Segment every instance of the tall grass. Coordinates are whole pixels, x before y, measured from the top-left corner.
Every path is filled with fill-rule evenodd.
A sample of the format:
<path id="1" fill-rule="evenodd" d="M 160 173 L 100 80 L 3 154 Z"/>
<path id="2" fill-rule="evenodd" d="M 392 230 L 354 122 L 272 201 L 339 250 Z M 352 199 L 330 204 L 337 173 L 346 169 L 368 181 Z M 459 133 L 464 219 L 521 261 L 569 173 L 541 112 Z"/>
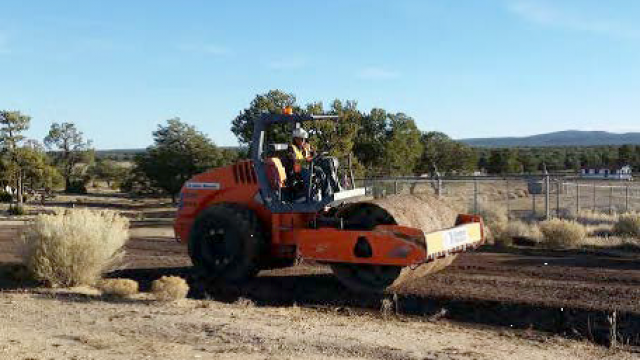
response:
<path id="1" fill-rule="evenodd" d="M 128 238 L 128 220 L 112 211 L 96 211 L 85 209 L 72 209 L 51 215 L 41 214 L 28 224 L 23 234 L 23 259 L 28 269 L 35 279 L 49 286 L 67 286 L 92 285 L 121 258 L 124 252 L 122 248 Z"/>
<path id="2" fill-rule="evenodd" d="M 627 236 L 639 238 L 640 236 L 640 214 L 634 213 L 629 213 L 627 214 L 620 215 L 617 221 L 613 227 L 613 232 L 620 236 Z"/>

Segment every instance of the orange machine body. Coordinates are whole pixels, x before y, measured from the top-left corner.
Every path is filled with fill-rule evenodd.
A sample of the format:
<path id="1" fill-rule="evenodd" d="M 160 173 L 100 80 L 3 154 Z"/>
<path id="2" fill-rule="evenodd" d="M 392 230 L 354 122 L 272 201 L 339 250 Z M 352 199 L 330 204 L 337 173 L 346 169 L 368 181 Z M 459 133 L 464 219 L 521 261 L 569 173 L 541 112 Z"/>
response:
<path id="1" fill-rule="evenodd" d="M 199 214 L 207 207 L 216 204 L 229 203 L 241 205 L 255 211 L 270 242 L 270 255 L 272 259 L 294 259 L 298 257 L 316 261 L 331 262 L 405 266 L 423 263 L 439 255 L 438 248 L 431 252 L 427 247 L 427 236 L 438 236 L 438 234 L 427 235 L 418 229 L 397 225 L 379 225 L 370 230 L 348 230 L 334 227 L 317 225 L 316 219 L 323 214 L 303 213 L 272 213 L 262 202 L 259 192 L 258 181 L 252 161 L 238 161 L 233 165 L 216 169 L 197 175 L 184 184 L 182 189 L 177 217 L 174 227 L 178 241 L 188 244 L 192 225 Z M 482 229 L 480 217 L 466 215 L 459 218 L 458 228 L 462 225 L 469 224 L 469 231 L 477 233 L 476 227 Z M 364 239 L 370 254 L 354 254 L 354 249 Z M 465 244 L 461 243 L 459 251 L 465 250 Z"/>

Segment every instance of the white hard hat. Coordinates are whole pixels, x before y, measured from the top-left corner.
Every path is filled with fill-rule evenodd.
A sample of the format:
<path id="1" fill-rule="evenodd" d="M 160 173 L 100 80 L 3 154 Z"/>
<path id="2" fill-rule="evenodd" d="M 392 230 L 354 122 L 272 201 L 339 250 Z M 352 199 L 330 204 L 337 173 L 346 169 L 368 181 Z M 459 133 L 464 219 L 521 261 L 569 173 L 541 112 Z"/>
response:
<path id="1" fill-rule="evenodd" d="M 302 128 L 296 128 L 295 130 L 294 128 L 292 135 L 294 138 L 298 138 L 307 139 L 308 137 L 308 132 Z"/>

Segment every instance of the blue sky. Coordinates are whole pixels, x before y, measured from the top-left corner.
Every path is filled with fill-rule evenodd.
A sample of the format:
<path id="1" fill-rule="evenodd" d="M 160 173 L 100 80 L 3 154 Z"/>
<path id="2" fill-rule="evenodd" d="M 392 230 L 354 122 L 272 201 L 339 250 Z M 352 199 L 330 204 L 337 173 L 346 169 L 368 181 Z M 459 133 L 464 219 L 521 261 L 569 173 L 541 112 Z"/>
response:
<path id="1" fill-rule="evenodd" d="M 52 121 L 74 121 L 100 149 L 142 147 L 151 144 L 151 132 L 163 121 L 176 115 L 198 127 L 220 145 L 237 144 L 229 129 L 230 120 L 257 95 L 276 88 L 295 93 L 302 104 L 315 100 L 354 99 L 366 112 L 372 107 L 404 112 L 415 118 L 422 130 L 440 130 L 454 137 L 518 136 L 568 129 L 623 131 L 640 131 L 640 1 L 630 0 L 438 0 L 212 1 L 0 0 L 0 109 L 18 109 L 34 117 L 29 136 L 42 140 Z"/>

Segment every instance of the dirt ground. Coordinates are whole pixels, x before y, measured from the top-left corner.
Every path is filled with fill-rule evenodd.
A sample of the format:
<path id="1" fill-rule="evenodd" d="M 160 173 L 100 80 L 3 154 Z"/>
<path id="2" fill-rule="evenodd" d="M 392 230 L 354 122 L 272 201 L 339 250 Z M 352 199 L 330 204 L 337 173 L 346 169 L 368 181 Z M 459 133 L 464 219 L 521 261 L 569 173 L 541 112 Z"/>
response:
<path id="1" fill-rule="evenodd" d="M 205 293 L 193 289 L 191 299 L 172 304 L 156 303 L 145 293 L 128 300 L 105 299 L 90 289 L 52 291 L 31 288 L 22 289 L 0 281 L 0 359 L 68 359 L 221 358 L 246 359 L 314 358 L 439 359 L 616 359 L 635 358 L 636 354 L 625 350 L 612 352 L 588 342 L 589 336 L 571 336 L 583 330 L 566 322 L 568 309 L 588 317 L 588 334 L 596 333 L 591 316 L 619 311 L 635 323 L 640 312 L 640 259 L 633 253 L 624 253 L 519 249 L 507 251 L 484 249 L 474 253 L 463 254 L 444 272 L 406 284 L 393 299 L 398 315 L 382 317 L 379 304 L 392 298 L 364 297 L 346 292 L 325 267 L 307 264 L 291 269 L 268 271 L 242 289 Z M 139 281 L 143 291 L 148 290 L 150 282 L 164 273 L 189 277 L 189 261 L 184 246 L 176 243 L 170 226 L 173 210 L 162 200 L 136 201 L 117 196 L 91 196 L 80 198 L 60 198 L 52 206 L 83 206 L 116 208 L 132 219 L 131 235 L 124 264 L 109 276 L 134 278 Z M 0 268 L 19 261 L 16 242 L 22 221 L 0 218 Z M 624 334 L 638 333 L 634 327 Z M 563 334 L 563 338 L 555 337 L 552 333 Z"/>
<path id="2" fill-rule="evenodd" d="M 609 350 L 586 343 L 523 333 L 466 327 L 444 322 L 431 322 L 322 311 L 297 307 L 256 307 L 243 304 L 228 304 L 207 300 L 184 300 L 177 303 L 161 304 L 141 297 L 124 301 L 112 301 L 92 295 L 90 291 L 76 290 L 74 294 L 31 291 L 26 293 L 0 292 L 0 358 L 5 359 L 289 359 L 412 359 L 452 360 L 457 359 L 632 359 L 632 354 Z"/>

